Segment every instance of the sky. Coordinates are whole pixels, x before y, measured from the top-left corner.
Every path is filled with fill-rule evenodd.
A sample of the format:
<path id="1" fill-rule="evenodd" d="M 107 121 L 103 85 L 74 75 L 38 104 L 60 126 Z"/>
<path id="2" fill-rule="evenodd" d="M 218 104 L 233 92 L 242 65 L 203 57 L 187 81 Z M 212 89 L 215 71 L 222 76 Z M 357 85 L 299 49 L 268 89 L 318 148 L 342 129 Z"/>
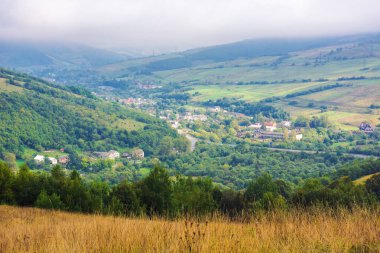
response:
<path id="1" fill-rule="evenodd" d="M 149 52 L 156 52 L 173 51 L 218 44 L 222 44 L 246 39 L 284 37 L 311 37 L 344 35 L 360 33 L 380 32 L 380 0 L 375 0 L 0 0 L 0 39 L 35 40 L 39 41 L 52 40 L 76 42 L 104 48 L 127 48 Z"/>

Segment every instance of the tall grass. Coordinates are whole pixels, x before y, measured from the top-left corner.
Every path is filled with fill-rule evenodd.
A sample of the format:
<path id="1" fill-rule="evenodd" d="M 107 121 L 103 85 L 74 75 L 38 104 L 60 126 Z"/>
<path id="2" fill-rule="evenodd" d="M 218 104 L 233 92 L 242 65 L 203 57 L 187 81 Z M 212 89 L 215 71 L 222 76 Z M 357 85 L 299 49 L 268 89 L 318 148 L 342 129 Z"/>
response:
<path id="1" fill-rule="evenodd" d="M 246 222 L 233 222 L 221 216 L 217 216 L 209 220 L 200 220 L 185 218 L 174 221 L 159 219 L 125 218 L 108 216 L 76 214 L 28 208 L 21 208 L 6 206 L 0 206 L 0 252 L 153 252 L 380 252 L 380 210 L 370 210 L 359 208 L 350 211 L 341 209 L 337 211 L 317 209 L 310 211 L 301 210 L 279 211 L 257 215 Z"/>

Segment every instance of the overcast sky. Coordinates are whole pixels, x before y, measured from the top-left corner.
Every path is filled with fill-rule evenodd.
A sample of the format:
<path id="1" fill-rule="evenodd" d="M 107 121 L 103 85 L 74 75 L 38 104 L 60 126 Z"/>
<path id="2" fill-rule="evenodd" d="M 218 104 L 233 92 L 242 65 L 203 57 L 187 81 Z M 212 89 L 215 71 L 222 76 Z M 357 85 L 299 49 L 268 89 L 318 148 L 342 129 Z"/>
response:
<path id="1" fill-rule="evenodd" d="M 374 0 L 0 0 L 0 37 L 16 39 L 65 40 L 83 43 L 101 47 L 121 47 L 141 49 L 146 51 L 179 50 L 252 38 L 295 36 L 323 36 L 373 32 L 380 32 L 380 0 Z"/>

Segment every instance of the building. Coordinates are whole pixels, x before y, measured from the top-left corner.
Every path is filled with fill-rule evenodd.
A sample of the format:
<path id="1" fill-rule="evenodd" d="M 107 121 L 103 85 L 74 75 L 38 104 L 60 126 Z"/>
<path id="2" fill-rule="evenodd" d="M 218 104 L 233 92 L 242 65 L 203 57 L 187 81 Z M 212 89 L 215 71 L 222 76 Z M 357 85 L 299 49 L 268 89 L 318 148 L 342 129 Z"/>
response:
<path id="1" fill-rule="evenodd" d="M 217 106 L 216 106 L 212 108 L 211 107 L 210 111 L 215 113 L 220 112 L 221 112 L 221 107 Z"/>
<path id="2" fill-rule="evenodd" d="M 132 157 L 133 156 L 129 153 L 127 152 L 123 152 L 125 153 L 122 153 L 121 157 L 122 155 L 122 158 L 131 159 Z"/>
<path id="3" fill-rule="evenodd" d="M 295 136 L 296 140 L 298 141 L 302 140 L 303 136 L 303 134 L 301 133 L 297 133 Z"/>
<path id="4" fill-rule="evenodd" d="M 368 123 L 366 122 L 362 122 L 359 126 L 359 130 L 363 131 L 365 133 L 373 133 L 375 130 L 375 128 Z"/>
<path id="5" fill-rule="evenodd" d="M 290 121 L 282 121 L 281 124 L 282 126 L 287 128 L 291 127 L 292 122 Z"/>
<path id="6" fill-rule="evenodd" d="M 172 127 L 176 129 L 180 126 L 180 123 L 177 121 L 170 121 Z"/>
<path id="7" fill-rule="evenodd" d="M 141 149 L 135 149 L 132 153 L 132 157 L 135 159 L 143 159 L 144 157 L 144 151 Z"/>
<path id="8" fill-rule="evenodd" d="M 277 128 L 277 123 L 275 122 L 264 122 L 265 129 L 268 131 L 272 132 L 276 130 Z"/>
<path id="9" fill-rule="evenodd" d="M 112 150 L 108 152 L 93 152 L 93 155 L 98 158 L 105 159 L 113 159 L 113 160 L 117 158 L 120 158 L 120 153 L 114 150 Z"/>
<path id="10" fill-rule="evenodd" d="M 120 154 L 119 152 L 114 150 L 110 150 L 108 153 L 108 158 L 113 159 L 120 158 Z"/>
<path id="11" fill-rule="evenodd" d="M 34 159 L 36 163 L 43 163 L 45 161 L 45 157 L 41 155 L 36 155 Z"/>
<path id="12" fill-rule="evenodd" d="M 250 128 L 257 129 L 261 129 L 262 128 L 262 124 L 260 123 L 255 123 L 248 126 Z"/>
<path id="13" fill-rule="evenodd" d="M 58 159 L 58 163 L 62 164 L 63 165 L 67 164 L 69 161 L 69 157 L 67 156 L 60 156 Z"/>
<path id="14" fill-rule="evenodd" d="M 284 139 L 284 133 L 276 132 L 266 131 L 264 132 L 263 132 L 259 134 L 259 138 L 264 139 L 274 139 L 272 140 L 278 139 L 282 139 L 280 140 Z"/>
<path id="15" fill-rule="evenodd" d="M 58 162 L 56 158 L 50 157 L 48 157 L 48 159 L 52 165 L 57 165 Z"/>

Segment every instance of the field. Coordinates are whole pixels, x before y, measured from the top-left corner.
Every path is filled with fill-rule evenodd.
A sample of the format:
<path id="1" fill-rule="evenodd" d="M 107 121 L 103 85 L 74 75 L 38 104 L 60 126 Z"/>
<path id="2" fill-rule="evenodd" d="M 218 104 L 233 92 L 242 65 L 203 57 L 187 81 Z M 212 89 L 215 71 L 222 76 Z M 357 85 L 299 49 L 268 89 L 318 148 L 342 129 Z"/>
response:
<path id="1" fill-rule="evenodd" d="M 0 94 L 1 92 L 5 92 L 22 91 L 23 89 L 23 88 L 13 85 L 8 84 L 4 78 L 0 78 Z"/>
<path id="2" fill-rule="evenodd" d="M 138 76 L 142 80 L 149 80 L 153 82 L 158 82 L 162 85 L 173 82 L 182 84 L 192 89 L 188 92 L 193 95 L 192 102 L 198 102 L 226 97 L 242 99 L 251 102 L 257 102 L 264 99 L 276 96 L 283 97 L 289 94 L 301 91 L 306 91 L 321 86 L 331 85 L 337 83 L 344 84 L 348 86 L 335 88 L 282 100 L 273 103 L 276 107 L 283 108 L 290 113 L 293 118 L 300 115 L 309 116 L 321 116 L 320 106 L 328 106 L 330 120 L 340 129 L 347 130 L 357 129 L 357 125 L 364 121 L 368 121 L 375 125 L 380 124 L 380 110 L 367 108 L 372 104 L 380 104 L 380 44 L 347 43 L 302 51 L 292 52 L 286 55 L 272 56 L 265 56 L 254 58 L 240 58 L 228 61 L 214 62 L 194 62 L 191 67 L 154 71 L 148 75 Z M 339 78 L 362 77 L 366 79 L 343 80 Z M 135 62 L 132 61 L 128 64 L 143 64 L 143 58 Z M 153 61 L 154 57 L 144 59 L 146 62 Z M 110 66 L 105 71 L 110 71 L 116 66 Z M 269 84 L 249 84 L 257 82 Z M 292 107 L 287 104 L 293 102 Z"/>
<path id="3" fill-rule="evenodd" d="M 19 208 L 7 206 L 0 206 L 0 252 L 129 252 L 380 252 L 380 211 L 371 211 L 360 209 L 356 209 L 351 212 L 343 210 L 335 212 L 326 210 L 277 212 L 254 217 L 248 222 L 232 222 L 222 218 L 215 218 L 210 221 L 183 220 L 171 221 L 159 219 L 131 219 L 92 215 L 73 214 L 28 208 Z"/>
<path id="4" fill-rule="evenodd" d="M 375 173 L 373 174 L 367 175 L 360 178 L 354 181 L 355 184 L 365 184 L 366 181 L 372 177 L 376 175 L 380 174 L 380 173 Z"/>

